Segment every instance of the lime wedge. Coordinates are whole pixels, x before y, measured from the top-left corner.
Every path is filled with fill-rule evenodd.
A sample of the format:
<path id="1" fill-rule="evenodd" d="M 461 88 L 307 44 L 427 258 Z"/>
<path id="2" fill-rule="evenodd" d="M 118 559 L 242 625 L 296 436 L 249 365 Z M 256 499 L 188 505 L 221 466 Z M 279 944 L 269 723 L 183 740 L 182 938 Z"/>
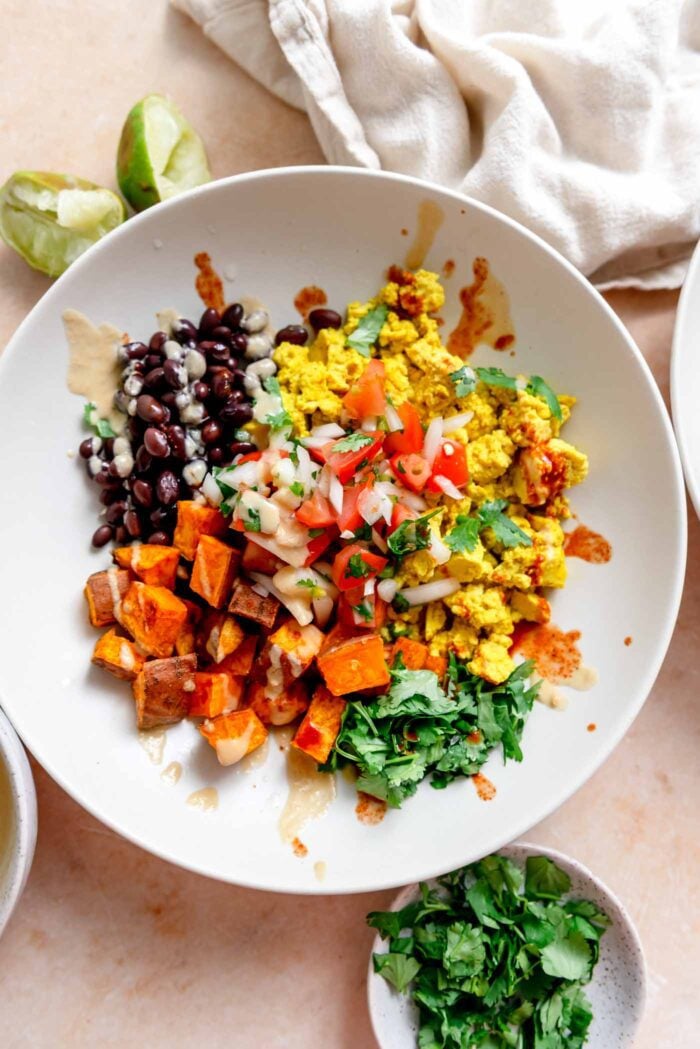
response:
<path id="1" fill-rule="evenodd" d="M 122 193 L 135 210 L 139 211 L 209 181 L 211 177 L 206 154 L 201 138 L 173 103 L 161 95 L 153 94 L 144 98 L 134 106 L 128 115 L 122 131 L 117 158 L 117 177 Z"/>
<path id="2" fill-rule="evenodd" d="M 82 253 L 105 234 L 123 222 L 126 216 L 124 205 L 116 193 L 75 176 L 42 172 L 19 171 L 13 174 L 0 190 L 0 236 L 33 267 L 52 277 L 59 276 Z"/>

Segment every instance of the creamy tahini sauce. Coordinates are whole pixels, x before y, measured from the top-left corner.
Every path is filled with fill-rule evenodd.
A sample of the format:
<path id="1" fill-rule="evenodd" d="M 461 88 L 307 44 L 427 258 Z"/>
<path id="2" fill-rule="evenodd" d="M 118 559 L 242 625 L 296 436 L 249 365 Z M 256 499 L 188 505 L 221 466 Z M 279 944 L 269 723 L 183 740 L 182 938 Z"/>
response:
<path id="1" fill-rule="evenodd" d="M 166 733 L 164 728 L 156 728 L 148 730 L 142 730 L 138 732 L 138 741 L 147 754 L 150 760 L 153 764 L 158 765 L 162 763 L 166 740 Z"/>
<path id="2" fill-rule="evenodd" d="M 207 787 L 194 792 L 187 797 L 186 802 L 189 806 L 205 811 L 213 811 L 218 807 L 219 801 L 217 789 L 212 787 Z"/>
<path id="3" fill-rule="evenodd" d="M 8 773 L 1 759 L 0 762 L 0 884 L 9 866 L 10 857 L 15 836 L 15 823 L 14 810 Z"/>
<path id="4" fill-rule="evenodd" d="M 327 865 L 325 861 L 316 861 L 313 866 L 314 874 L 318 882 L 322 882 L 325 880 L 327 869 Z"/>
<path id="5" fill-rule="evenodd" d="M 407 251 L 404 264 L 407 269 L 415 270 L 421 267 L 427 255 L 431 248 L 438 230 L 444 221 L 445 216 L 441 207 L 435 202 L 427 200 L 421 203 L 418 209 L 418 220 L 416 232 L 412 243 Z"/>
<path id="6" fill-rule="evenodd" d="M 335 796 L 335 780 L 332 774 L 318 772 L 314 759 L 295 748 L 290 748 L 287 754 L 287 776 L 289 787 L 289 794 L 278 824 L 280 836 L 285 843 L 291 843 L 310 820 L 317 819 L 325 813 Z"/>
<path id="7" fill-rule="evenodd" d="M 254 724 L 252 721 L 243 733 L 238 737 L 218 740 L 216 744 L 216 751 L 218 760 L 221 765 L 226 766 L 235 764 L 241 760 L 247 754 L 254 728 Z"/>
<path id="8" fill-rule="evenodd" d="M 63 314 L 63 322 L 69 349 L 69 362 L 67 384 L 71 392 L 95 404 L 99 418 L 108 418 L 115 432 L 121 432 L 125 423 L 125 416 L 114 407 L 113 398 L 120 380 L 120 367 L 118 359 L 118 350 L 123 340 L 122 333 L 112 325 L 105 323 L 95 327 L 85 315 L 73 309 L 66 309 Z"/>
<path id="9" fill-rule="evenodd" d="M 176 322 L 180 319 L 181 313 L 173 307 L 167 307 L 155 313 L 159 327 L 159 329 L 170 335 Z"/>
<path id="10" fill-rule="evenodd" d="M 175 761 L 169 763 L 161 773 L 161 778 L 169 784 L 174 785 L 178 783 L 182 774 L 182 767 L 181 763 Z"/>

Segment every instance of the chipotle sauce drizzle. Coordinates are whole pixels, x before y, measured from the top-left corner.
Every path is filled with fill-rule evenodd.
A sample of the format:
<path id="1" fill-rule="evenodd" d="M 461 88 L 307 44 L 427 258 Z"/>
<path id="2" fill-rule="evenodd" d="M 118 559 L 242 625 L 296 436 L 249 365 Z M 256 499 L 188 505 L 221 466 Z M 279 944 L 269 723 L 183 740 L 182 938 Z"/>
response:
<path id="1" fill-rule="evenodd" d="M 386 802 L 358 790 L 358 800 L 355 810 L 358 820 L 363 823 L 369 825 L 376 825 L 382 821 L 385 815 L 387 808 Z"/>
<path id="2" fill-rule="evenodd" d="M 415 270 L 422 266 L 425 258 L 430 250 L 437 232 L 444 221 L 445 216 L 441 207 L 433 201 L 427 200 L 419 204 L 417 219 L 418 219 L 416 231 L 413 241 L 407 252 L 404 263 L 407 269 Z"/>
<path id="3" fill-rule="evenodd" d="M 471 778 L 479 797 L 483 801 L 488 801 L 493 800 L 497 792 L 494 784 L 482 773 L 476 773 Z"/>
<path id="4" fill-rule="evenodd" d="M 612 546 L 603 536 L 580 523 L 572 532 L 565 536 L 564 551 L 567 556 L 577 557 L 589 563 L 600 564 L 609 562 L 612 556 Z"/>
<path id="5" fill-rule="evenodd" d="M 294 305 L 304 321 L 312 310 L 327 303 L 327 297 L 325 292 L 320 288 L 314 285 L 311 285 L 301 288 L 294 299 Z"/>
<path id="6" fill-rule="evenodd" d="M 572 678 L 581 665 L 582 656 L 577 644 L 581 636 L 581 632 L 576 630 L 565 632 L 550 624 L 535 626 L 518 625 L 519 629 L 514 632 L 511 653 L 518 651 L 525 659 L 533 659 L 537 672 L 542 678 L 554 684 L 565 683 Z"/>
<path id="7" fill-rule="evenodd" d="M 486 344 L 497 350 L 505 350 L 515 342 L 514 326 L 510 314 L 508 295 L 502 283 L 491 273 L 488 259 L 478 256 L 473 262 L 474 281 L 461 289 L 459 294 L 462 310 L 459 322 L 448 338 L 447 347 L 450 352 L 463 358 L 469 357 L 478 344 Z"/>
<path id="8" fill-rule="evenodd" d="M 196 290 L 205 306 L 223 312 L 225 305 L 223 282 L 213 267 L 209 254 L 205 252 L 200 252 L 194 256 L 194 262 L 199 271 L 195 281 Z"/>

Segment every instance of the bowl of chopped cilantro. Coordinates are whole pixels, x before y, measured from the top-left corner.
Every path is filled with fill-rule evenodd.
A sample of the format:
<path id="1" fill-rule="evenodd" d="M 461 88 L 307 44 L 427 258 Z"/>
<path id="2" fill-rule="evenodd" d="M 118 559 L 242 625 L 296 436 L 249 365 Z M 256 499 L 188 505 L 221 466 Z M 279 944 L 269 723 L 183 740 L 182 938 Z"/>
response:
<path id="1" fill-rule="evenodd" d="M 617 1049 L 631 1045 L 644 1009 L 646 977 L 642 946 L 630 917 L 610 889 L 579 862 L 557 851 L 521 842 L 427 883 L 409 886 L 396 897 L 389 911 L 369 913 L 367 923 L 377 931 L 369 966 L 368 995 L 373 1028 L 381 1049 L 579 1049 Z"/>

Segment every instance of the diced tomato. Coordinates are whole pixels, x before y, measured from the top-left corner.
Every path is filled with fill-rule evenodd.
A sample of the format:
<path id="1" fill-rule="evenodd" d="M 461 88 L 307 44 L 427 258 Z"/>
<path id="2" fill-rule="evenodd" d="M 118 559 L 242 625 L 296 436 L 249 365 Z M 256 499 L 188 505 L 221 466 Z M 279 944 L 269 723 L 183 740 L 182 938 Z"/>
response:
<path id="1" fill-rule="evenodd" d="M 245 523 L 239 518 L 233 518 L 231 521 L 230 527 L 234 530 L 241 532 L 245 532 L 247 527 Z"/>
<path id="2" fill-rule="evenodd" d="M 316 536 L 310 539 L 307 545 L 309 553 L 307 558 L 304 562 L 304 566 L 308 566 L 318 559 L 337 537 L 337 529 L 333 527 L 329 527 L 324 531 L 322 535 Z"/>
<path id="3" fill-rule="evenodd" d="M 428 462 L 420 455 L 414 453 L 394 455 L 390 461 L 391 468 L 398 481 L 406 487 L 415 492 L 421 492 L 430 478 L 431 472 Z"/>
<path id="4" fill-rule="evenodd" d="M 412 510 L 400 503 L 396 503 L 393 507 L 391 521 L 388 534 L 393 533 L 405 520 L 414 520 L 419 516 L 418 513 Z"/>
<path id="5" fill-rule="evenodd" d="M 328 501 L 317 488 L 310 499 L 306 500 L 295 512 L 296 519 L 302 524 L 310 528 L 326 527 L 336 523 L 336 514 Z"/>
<path id="6" fill-rule="evenodd" d="M 356 588 L 368 579 L 373 577 L 385 567 L 388 562 L 386 558 L 374 554 L 355 543 L 344 547 L 336 556 L 334 560 L 331 573 L 333 581 L 340 590 L 347 590 Z M 355 568 L 359 568 L 360 573 L 352 574 Z M 350 564 L 352 558 L 354 563 Z"/>
<path id="7" fill-rule="evenodd" d="M 338 622 L 351 628 L 376 630 L 382 627 L 386 619 L 386 603 L 380 599 L 376 593 L 364 596 L 364 587 L 360 586 L 346 591 L 340 595 L 338 602 Z M 356 611 L 359 607 L 363 611 Z"/>
<path id="8" fill-rule="evenodd" d="M 261 450 L 241 456 L 236 462 L 234 466 L 238 466 L 244 463 L 251 461 L 257 461 L 261 459 L 263 453 Z"/>
<path id="9" fill-rule="evenodd" d="M 399 454 L 420 453 L 424 440 L 424 434 L 419 415 L 415 407 L 406 401 L 396 409 L 404 425 L 403 430 L 389 433 L 386 438 L 384 444 L 385 452 L 390 455 Z"/>
<path id="10" fill-rule="evenodd" d="M 371 438 L 371 442 L 366 442 L 354 450 L 337 452 L 333 450 L 340 442 L 349 438 L 342 438 L 338 441 L 330 442 L 321 449 L 327 463 L 342 483 L 346 485 L 362 466 L 374 459 L 382 449 L 384 434 L 380 431 L 376 431 L 365 434 L 357 430 L 358 435 Z"/>
<path id="11" fill-rule="evenodd" d="M 358 420 L 384 415 L 386 408 L 385 382 L 386 378 L 385 367 L 382 361 L 373 358 L 368 364 L 364 372 L 343 398 L 343 404 L 350 418 Z"/>
<path id="12" fill-rule="evenodd" d="M 463 487 L 469 480 L 469 473 L 465 446 L 457 441 L 446 440 L 442 442 L 433 464 L 432 477 L 441 476 L 452 482 L 457 487 Z M 426 486 L 432 491 L 440 491 L 439 486 L 431 479 Z"/>
<path id="13" fill-rule="evenodd" d="M 372 473 L 363 484 L 346 487 L 343 494 L 343 508 L 337 519 L 337 523 L 341 532 L 348 531 L 354 531 L 361 527 L 363 523 L 358 507 L 359 496 L 364 492 L 370 490 L 374 483 L 374 475 Z"/>

